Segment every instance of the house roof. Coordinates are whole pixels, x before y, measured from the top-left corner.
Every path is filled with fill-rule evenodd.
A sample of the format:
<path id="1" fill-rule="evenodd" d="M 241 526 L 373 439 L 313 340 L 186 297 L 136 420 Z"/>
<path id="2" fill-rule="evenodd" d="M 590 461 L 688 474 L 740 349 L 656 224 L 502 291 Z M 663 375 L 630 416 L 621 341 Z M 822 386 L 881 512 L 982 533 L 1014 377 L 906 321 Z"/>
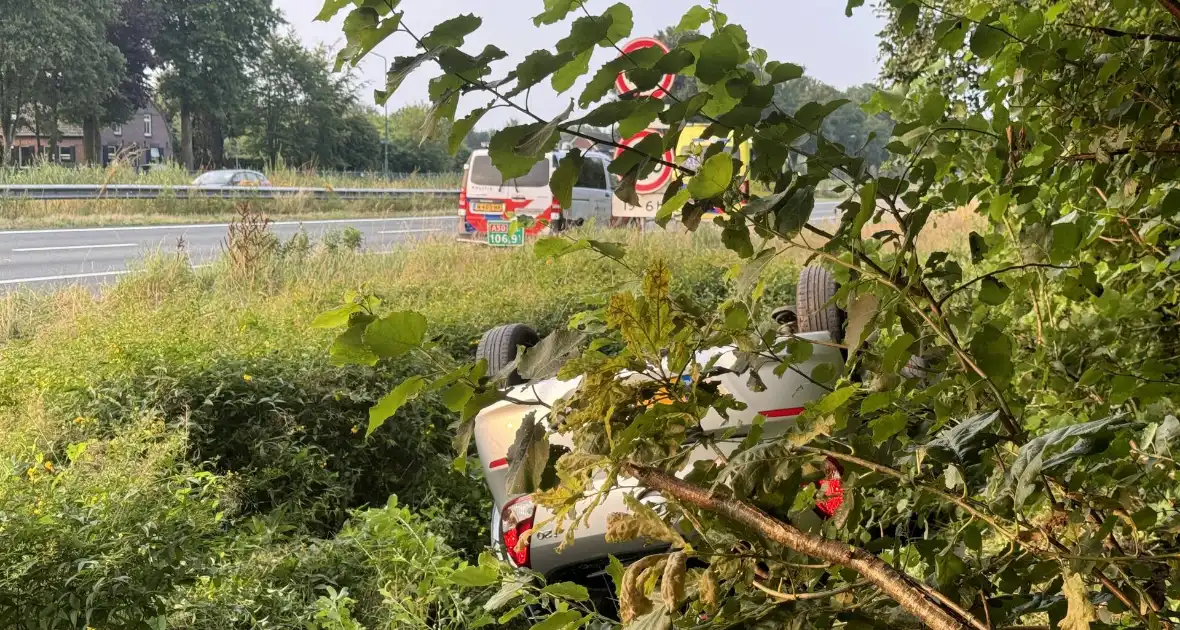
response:
<path id="1" fill-rule="evenodd" d="M 84 136 L 82 127 L 73 123 L 63 122 L 59 122 L 58 126 L 60 137 L 80 137 Z M 16 131 L 16 137 L 37 137 L 37 134 L 32 127 L 23 126 Z M 49 137 L 50 133 L 48 128 L 43 128 L 41 137 L 45 138 Z"/>

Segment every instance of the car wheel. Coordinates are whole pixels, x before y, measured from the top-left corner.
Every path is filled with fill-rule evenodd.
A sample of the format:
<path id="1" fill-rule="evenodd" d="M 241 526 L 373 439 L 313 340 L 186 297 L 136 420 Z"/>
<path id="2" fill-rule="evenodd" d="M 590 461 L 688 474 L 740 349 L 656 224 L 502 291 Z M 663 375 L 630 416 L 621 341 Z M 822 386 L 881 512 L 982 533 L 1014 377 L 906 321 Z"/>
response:
<path id="1" fill-rule="evenodd" d="M 496 376 L 515 360 L 520 346 L 531 347 L 539 343 L 539 337 L 533 329 L 523 324 L 516 323 L 504 325 L 488 330 L 481 339 L 477 347 L 476 358 L 487 360 L 487 375 Z M 505 378 L 505 385 L 512 386 L 522 384 L 525 380 L 514 370 Z"/>
<path id="2" fill-rule="evenodd" d="M 825 268 L 818 266 L 807 266 L 801 272 L 798 281 L 796 299 L 796 312 L 798 329 L 800 333 L 826 331 L 831 334 L 833 341 L 839 342 L 842 338 L 845 314 L 834 302 L 833 298 L 838 290 L 834 277 Z"/>

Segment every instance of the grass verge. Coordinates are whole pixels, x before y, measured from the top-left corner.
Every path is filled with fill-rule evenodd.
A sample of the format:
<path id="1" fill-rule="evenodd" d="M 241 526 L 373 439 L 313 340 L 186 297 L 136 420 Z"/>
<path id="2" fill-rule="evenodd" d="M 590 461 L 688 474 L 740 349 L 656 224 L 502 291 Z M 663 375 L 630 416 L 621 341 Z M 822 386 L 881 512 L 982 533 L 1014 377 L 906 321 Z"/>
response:
<path id="1" fill-rule="evenodd" d="M 51 618 L 65 628 L 82 619 L 92 627 L 297 628 L 326 610 L 344 610 L 367 627 L 462 628 L 479 607 L 447 586 L 446 576 L 485 544 L 489 503 L 480 478 L 452 470 L 449 424 L 454 420 L 434 397 L 415 400 L 366 441 L 367 410 L 395 380 L 425 368 L 407 362 L 364 370 L 331 366 L 326 356 L 332 332 L 309 329 L 310 320 L 352 290 L 378 293 L 390 308 L 419 310 L 429 318 L 432 333 L 455 355 L 470 356 L 483 329 L 515 320 L 546 330 L 637 280 L 626 268 L 590 253 L 539 262 L 529 248 L 501 250 L 437 240 L 385 255 L 285 247 L 245 268 L 226 261 L 194 271 L 180 256 L 161 256 L 99 295 L 81 287 L 52 293 L 18 292 L 0 298 L 0 476 L 0 627 L 26 628 Z M 636 270 L 657 258 L 668 261 L 675 275 L 674 289 L 715 305 L 729 293 L 728 268 L 736 262 L 711 229 L 696 235 L 616 233 L 601 237 L 625 242 Z M 789 301 L 795 279 L 795 264 L 785 258 L 772 264 L 766 301 Z"/>

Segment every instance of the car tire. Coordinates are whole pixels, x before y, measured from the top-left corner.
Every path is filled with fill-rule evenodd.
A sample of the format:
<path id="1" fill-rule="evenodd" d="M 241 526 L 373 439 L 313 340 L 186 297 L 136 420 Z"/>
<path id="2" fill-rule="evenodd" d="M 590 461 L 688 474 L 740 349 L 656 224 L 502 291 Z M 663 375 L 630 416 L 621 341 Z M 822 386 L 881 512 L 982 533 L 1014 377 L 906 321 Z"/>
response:
<path id="1" fill-rule="evenodd" d="M 827 331 L 835 342 L 841 342 L 845 314 L 834 302 L 833 298 L 838 289 L 835 279 L 828 270 L 819 266 L 808 266 L 801 271 L 797 285 L 796 302 L 796 312 L 798 329 L 800 333 Z"/>
<path id="2" fill-rule="evenodd" d="M 485 332 L 477 347 L 476 358 L 487 360 L 487 374 L 492 377 L 499 373 L 515 360 L 520 346 L 533 347 L 539 342 L 539 338 L 535 330 L 523 324 L 516 323 L 499 326 Z M 511 386 L 522 384 L 525 380 L 514 370 L 506 377 L 505 384 Z"/>

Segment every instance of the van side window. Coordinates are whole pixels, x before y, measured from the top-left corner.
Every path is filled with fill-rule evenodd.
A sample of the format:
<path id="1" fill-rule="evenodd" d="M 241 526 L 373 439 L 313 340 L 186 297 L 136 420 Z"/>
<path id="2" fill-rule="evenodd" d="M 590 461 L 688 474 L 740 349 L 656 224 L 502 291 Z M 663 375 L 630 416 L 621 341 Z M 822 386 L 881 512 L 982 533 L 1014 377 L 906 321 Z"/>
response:
<path id="1" fill-rule="evenodd" d="M 605 190 L 607 187 L 607 181 L 603 163 L 599 160 L 594 158 L 586 158 L 583 162 L 582 166 L 576 186 L 580 187 Z"/>

